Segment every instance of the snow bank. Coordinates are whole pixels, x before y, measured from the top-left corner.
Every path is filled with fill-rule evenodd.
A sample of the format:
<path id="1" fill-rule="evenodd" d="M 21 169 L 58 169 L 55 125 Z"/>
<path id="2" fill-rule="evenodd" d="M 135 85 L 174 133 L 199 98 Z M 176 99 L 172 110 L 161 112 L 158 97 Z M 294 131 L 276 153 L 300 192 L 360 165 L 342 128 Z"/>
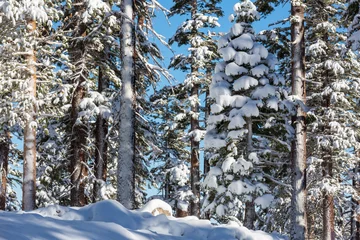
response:
<path id="1" fill-rule="evenodd" d="M 237 239 L 260 240 L 286 239 L 275 235 L 270 235 L 260 231 L 252 231 L 234 224 L 215 226 L 211 224 L 209 220 L 200 220 L 195 217 L 188 217 L 179 219 L 162 215 L 154 216 L 147 212 L 146 209 L 130 211 L 117 202 L 112 200 L 104 201 L 80 208 L 75 208 L 56 206 L 52 206 L 31 212 L 19 212 L 15 213 L 7 212 L 0 212 L 0 230 L 1 234 L 0 239 L 61 239 L 65 240 L 72 239 L 80 240 L 117 239 L 127 239 L 140 240 L 157 239 L 161 240 L 172 239 L 183 239 L 202 240 L 204 239 L 215 240 L 221 239 L 226 240 Z M 151 202 L 148 207 L 155 208 L 159 207 L 156 202 Z M 160 207 L 167 206 L 161 202 Z"/>

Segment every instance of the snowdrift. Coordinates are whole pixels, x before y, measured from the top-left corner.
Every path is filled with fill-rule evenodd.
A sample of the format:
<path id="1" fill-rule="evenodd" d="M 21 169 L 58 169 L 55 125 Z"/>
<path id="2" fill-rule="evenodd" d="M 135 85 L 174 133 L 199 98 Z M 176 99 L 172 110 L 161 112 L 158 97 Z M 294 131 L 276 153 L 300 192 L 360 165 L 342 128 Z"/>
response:
<path id="1" fill-rule="evenodd" d="M 163 215 L 153 216 L 148 209 L 129 211 L 118 202 L 111 200 L 107 200 L 79 208 L 71 207 L 51 206 L 30 212 L 0 212 L 0 239 L 13 240 L 48 240 L 52 239 L 71 240 L 119 240 L 123 239 L 142 240 L 156 239 L 163 240 L 169 239 L 216 240 L 230 240 L 234 239 L 259 240 L 278 240 L 286 238 L 276 235 L 272 235 L 259 231 L 252 231 L 234 224 L 215 226 L 211 224 L 209 220 L 200 220 L 195 217 L 177 218 Z"/>

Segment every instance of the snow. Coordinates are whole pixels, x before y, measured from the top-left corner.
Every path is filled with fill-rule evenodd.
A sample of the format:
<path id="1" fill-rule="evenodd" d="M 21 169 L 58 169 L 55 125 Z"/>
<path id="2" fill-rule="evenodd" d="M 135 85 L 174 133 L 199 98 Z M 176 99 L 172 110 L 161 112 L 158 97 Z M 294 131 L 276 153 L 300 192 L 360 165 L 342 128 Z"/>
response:
<path id="1" fill-rule="evenodd" d="M 270 96 L 274 96 L 276 91 L 275 87 L 269 84 L 266 84 L 266 85 L 262 87 L 258 87 L 252 94 L 253 99 L 261 99 L 266 98 Z"/>
<path id="2" fill-rule="evenodd" d="M 253 86 L 257 86 L 258 84 L 258 80 L 252 77 L 248 76 L 243 76 L 238 79 L 234 81 L 233 87 L 235 91 L 242 90 L 242 89 L 246 90 Z"/>
<path id="3" fill-rule="evenodd" d="M 236 38 L 231 41 L 231 44 L 234 49 L 241 50 L 245 50 L 252 49 L 254 45 L 253 38 L 252 40 L 252 35 L 246 33 Z"/>
<path id="4" fill-rule="evenodd" d="M 274 200 L 274 196 L 271 194 L 265 194 L 261 196 L 256 198 L 254 202 L 256 202 L 254 203 L 264 209 L 269 207 L 270 206 L 272 201 Z"/>
<path id="5" fill-rule="evenodd" d="M 231 129 L 239 129 L 243 127 L 246 123 L 246 122 L 243 118 L 242 116 L 234 116 L 231 120 L 228 126 L 229 131 Z"/>
<path id="6" fill-rule="evenodd" d="M 172 215 L 172 207 L 167 203 L 159 199 L 153 199 L 146 203 L 140 210 L 142 212 L 147 212 L 151 213 L 155 216 L 159 215 L 160 214 L 157 209 L 161 209 L 168 212 L 168 213 Z"/>
<path id="7" fill-rule="evenodd" d="M 234 62 L 232 62 L 228 64 L 227 65 L 225 69 L 225 74 L 229 76 L 236 76 L 244 74 L 242 73 L 247 73 L 248 71 L 247 69 L 243 67 L 238 65 Z"/>
<path id="8" fill-rule="evenodd" d="M 233 60 L 237 52 L 236 52 L 234 48 L 230 47 L 224 47 L 226 48 L 222 48 L 218 50 L 218 51 L 224 60 L 225 61 L 229 61 Z"/>
<path id="9" fill-rule="evenodd" d="M 267 234 L 260 231 L 252 231 L 234 224 L 214 226 L 207 220 L 200 220 L 195 217 L 176 218 L 169 216 L 162 215 L 154 216 L 148 212 L 140 210 L 128 210 L 118 202 L 111 200 L 107 200 L 79 208 L 63 207 L 56 205 L 30 212 L 0 212 L 1 239 L 44 239 L 63 240 L 74 239 L 78 240 L 117 239 L 125 239 L 142 240 L 157 239 L 161 240 L 172 239 L 188 239 L 199 240 L 207 239 L 212 240 L 225 239 L 229 240 L 236 239 L 250 239 L 275 240 L 286 239 L 279 236 Z M 165 206 L 160 202 L 152 202 L 153 207 Z"/>
<path id="10" fill-rule="evenodd" d="M 231 33 L 235 36 L 238 36 L 243 33 L 244 29 L 244 27 L 240 24 L 242 23 L 237 23 L 233 25 L 231 29 Z"/>

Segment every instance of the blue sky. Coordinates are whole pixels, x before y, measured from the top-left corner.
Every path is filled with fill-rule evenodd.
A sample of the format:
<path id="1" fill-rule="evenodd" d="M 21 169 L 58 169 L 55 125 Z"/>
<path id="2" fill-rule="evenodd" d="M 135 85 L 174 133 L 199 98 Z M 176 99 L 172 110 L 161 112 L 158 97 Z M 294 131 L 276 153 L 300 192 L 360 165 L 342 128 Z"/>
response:
<path id="1" fill-rule="evenodd" d="M 157 12 L 157 17 L 153 21 L 153 23 L 155 30 L 166 38 L 166 42 L 173 35 L 178 27 L 182 22 L 188 18 L 187 16 L 174 16 L 169 19 L 170 25 L 164 16 L 161 12 Z M 265 18 L 260 19 L 259 21 L 255 22 L 253 26 L 257 34 L 261 30 L 269 29 L 268 25 L 277 21 L 284 19 L 288 17 L 290 8 L 287 3 L 285 6 L 281 5 L 278 9 Z M 221 6 L 224 12 L 224 16 L 219 19 L 220 27 L 212 29 L 215 32 L 228 32 L 232 25 L 228 19 L 228 16 L 233 13 L 233 6 L 240 1 L 238 0 L 223 0 L 220 6 Z M 171 58 L 173 54 L 170 50 L 162 46 L 159 42 L 159 47 L 161 47 L 162 52 L 165 59 L 163 67 L 168 67 Z M 174 76 L 178 83 L 182 82 L 186 74 L 179 71 L 175 71 L 172 69 L 170 69 L 170 73 Z M 165 8 L 170 9 L 173 5 L 173 0 L 159 0 L 157 1 L 165 7 Z M 176 42 L 172 47 L 172 48 L 176 55 L 186 51 L 186 47 L 178 48 Z M 167 84 L 166 81 L 162 84 Z"/>

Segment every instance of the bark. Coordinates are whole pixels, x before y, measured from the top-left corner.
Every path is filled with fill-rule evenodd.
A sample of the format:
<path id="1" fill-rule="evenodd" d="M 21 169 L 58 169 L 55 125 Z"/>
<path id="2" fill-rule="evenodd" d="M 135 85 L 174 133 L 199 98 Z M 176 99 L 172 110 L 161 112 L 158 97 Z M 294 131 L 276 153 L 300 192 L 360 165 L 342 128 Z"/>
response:
<path id="1" fill-rule="evenodd" d="M 244 204 L 246 205 L 245 212 L 244 226 L 249 229 L 254 229 L 254 224 L 256 219 L 255 206 L 254 202 L 252 201 L 248 201 Z M 247 130 L 248 130 L 247 137 L 247 141 L 246 154 L 248 157 L 253 150 L 253 142 L 252 140 L 253 136 L 252 123 L 252 119 L 250 118 L 246 118 Z"/>
<path id="2" fill-rule="evenodd" d="M 103 117 L 101 111 L 97 117 L 95 132 L 95 173 L 96 181 L 94 185 L 94 202 L 98 201 L 102 199 L 101 193 L 101 189 L 102 185 L 106 182 L 107 168 L 107 157 L 108 143 L 106 138 L 108 133 L 108 125 L 107 120 Z M 108 87 L 107 79 L 104 78 L 101 67 L 99 67 L 98 86 L 98 92 L 101 93 Z"/>
<path id="3" fill-rule="evenodd" d="M 71 188 L 70 202 L 71 206 L 83 206 L 87 204 L 87 200 L 85 194 L 85 183 L 84 179 L 88 176 L 86 150 L 85 150 L 87 134 L 87 128 L 85 124 L 77 122 L 79 111 L 79 106 L 82 100 L 85 96 L 86 90 L 82 83 L 86 80 L 81 77 L 81 78 L 73 94 L 72 102 L 71 115 L 71 124 L 72 130 L 71 134 L 70 155 L 70 166 L 72 189 Z"/>
<path id="4" fill-rule="evenodd" d="M 6 132 L 4 138 L 4 139 L 0 144 L 0 171 L 1 175 L 0 194 L 0 210 L 5 210 L 6 206 L 6 191 L 7 181 L 8 165 L 8 161 L 10 145 L 10 132 Z"/>
<path id="5" fill-rule="evenodd" d="M 210 104 L 208 100 L 209 93 L 209 89 L 207 89 L 205 99 L 205 121 L 207 120 L 210 114 Z M 206 175 L 210 170 L 210 165 L 207 152 L 205 148 L 204 153 L 204 174 Z"/>
<path id="6" fill-rule="evenodd" d="M 255 206 L 254 202 L 246 202 L 245 207 L 245 213 L 244 226 L 249 229 L 254 230 L 254 224 L 256 219 Z"/>
<path id="7" fill-rule="evenodd" d="M 307 209 L 307 238 L 305 239 L 316 239 L 315 236 L 315 217 L 313 212 L 309 211 L 309 209 Z"/>
<path id="8" fill-rule="evenodd" d="M 189 216 L 189 212 L 187 211 L 185 211 L 177 207 L 177 208 L 176 209 L 176 217 L 180 218 L 181 217 L 185 217 Z M 176 206 L 177 206 L 177 202 L 176 201 Z"/>
<path id="9" fill-rule="evenodd" d="M 121 66 L 121 73 L 122 85 L 120 103 L 120 118 L 119 141 L 120 145 L 119 150 L 119 154 L 117 170 L 117 200 L 129 209 L 133 209 L 135 206 L 135 143 L 135 103 L 134 78 L 135 66 L 134 62 L 135 54 L 135 37 L 134 26 L 130 20 L 133 19 L 134 11 L 133 0 L 123 0 L 121 4 L 121 8 L 125 17 L 122 17 L 121 24 Z"/>
<path id="10" fill-rule="evenodd" d="M 327 192 L 324 192 L 323 195 L 323 240 L 335 240 L 335 220 L 334 203 L 334 199 L 333 195 Z M 325 160 L 323 172 L 323 176 L 326 177 L 332 177 L 332 167 L 331 158 L 325 158 Z"/>
<path id="11" fill-rule="evenodd" d="M 85 180 L 88 174 L 87 161 L 87 153 L 86 149 L 88 132 L 87 126 L 81 122 L 78 121 L 81 101 L 83 100 L 86 94 L 87 90 L 85 86 L 86 81 L 85 76 L 87 75 L 84 57 L 85 53 L 85 43 L 80 41 L 74 40 L 71 44 L 69 51 L 69 54 L 73 62 L 77 64 L 76 68 L 80 69 L 81 73 L 73 82 L 76 86 L 72 96 L 70 118 L 70 132 L 71 140 L 69 152 L 71 182 L 72 186 L 70 196 L 70 206 L 82 206 L 86 205 L 88 201 L 85 192 Z M 86 24 L 82 23 L 79 19 L 75 19 L 73 28 L 77 30 L 73 33 L 73 37 L 86 36 Z M 80 14 L 84 11 L 83 0 L 75 0 L 76 5 L 74 10 Z"/>
<path id="12" fill-rule="evenodd" d="M 191 189 L 194 195 L 195 199 L 190 201 L 190 214 L 196 216 L 200 217 L 200 190 L 199 186 L 200 178 L 199 167 L 200 169 L 199 158 L 199 149 L 200 143 L 196 141 L 193 137 L 191 140 L 191 165 L 190 169 L 191 181 Z M 199 121 L 198 116 L 195 116 L 195 114 L 199 113 L 199 105 L 197 102 L 191 106 L 191 111 L 193 114 L 191 117 L 191 131 L 193 132 L 199 129 Z M 199 84 L 194 84 L 191 90 L 191 96 L 195 99 L 199 98 Z M 194 19 L 196 15 L 197 11 L 197 2 L 196 0 L 192 2 L 191 11 L 191 18 Z M 193 62 L 191 68 L 191 74 L 198 74 L 198 68 L 193 66 L 197 64 Z M 195 31 L 195 28 L 192 29 Z"/>
<path id="13" fill-rule="evenodd" d="M 356 211 L 360 206 L 360 201 L 359 201 L 354 198 L 352 198 L 352 208 L 351 227 L 351 240 L 360 240 L 360 215 L 356 215 Z M 353 186 L 354 188 L 358 193 L 360 196 L 360 179 L 358 179 L 357 174 L 359 174 L 360 168 L 360 164 L 354 169 Z M 358 152 L 358 156 L 360 155 Z"/>
<path id="14" fill-rule="evenodd" d="M 306 198 L 307 194 L 306 189 L 306 128 L 305 119 L 306 115 L 300 107 L 298 107 L 296 116 L 292 119 L 295 130 L 295 138 L 292 144 L 291 158 L 293 170 L 293 177 L 292 181 L 293 191 L 291 202 L 292 209 L 291 230 L 290 234 L 292 239 L 305 239 L 307 235 L 306 222 L 307 219 L 306 214 Z M 292 22 L 291 27 L 292 51 L 292 94 L 300 98 L 305 102 L 306 98 L 305 79 L 305 52 L 304 29 L 304 6 L 297 6 L 291 5 L 291 14 L 297 21 Z"/>
<path id="15" fill-rule="evenodd" d="M 22 208 L 27 211 L 35 209 L 36 179 L 36 128 L 32 126 L 32 123 L 36 122 L 36 110 L 35 106 L 36 94 L 36 82 L 37 78 L 36 71 L 36 58 L 35 51 L 31 50 L 27 56 L 26 55 L 27 66 L 30 73 L 30 77 L 28 89 L 28 94 L 30 99 L 34 101 L 30 108 L 28 113 L 30 117 L 26 122 L 24 129 L 24 146 L 23 181 L 23 185 L 22 192 L 23 190 Z M 28 20 L 27 22 L 30 35 L 35 33 L 36 29 L 36 20 Z"/>

